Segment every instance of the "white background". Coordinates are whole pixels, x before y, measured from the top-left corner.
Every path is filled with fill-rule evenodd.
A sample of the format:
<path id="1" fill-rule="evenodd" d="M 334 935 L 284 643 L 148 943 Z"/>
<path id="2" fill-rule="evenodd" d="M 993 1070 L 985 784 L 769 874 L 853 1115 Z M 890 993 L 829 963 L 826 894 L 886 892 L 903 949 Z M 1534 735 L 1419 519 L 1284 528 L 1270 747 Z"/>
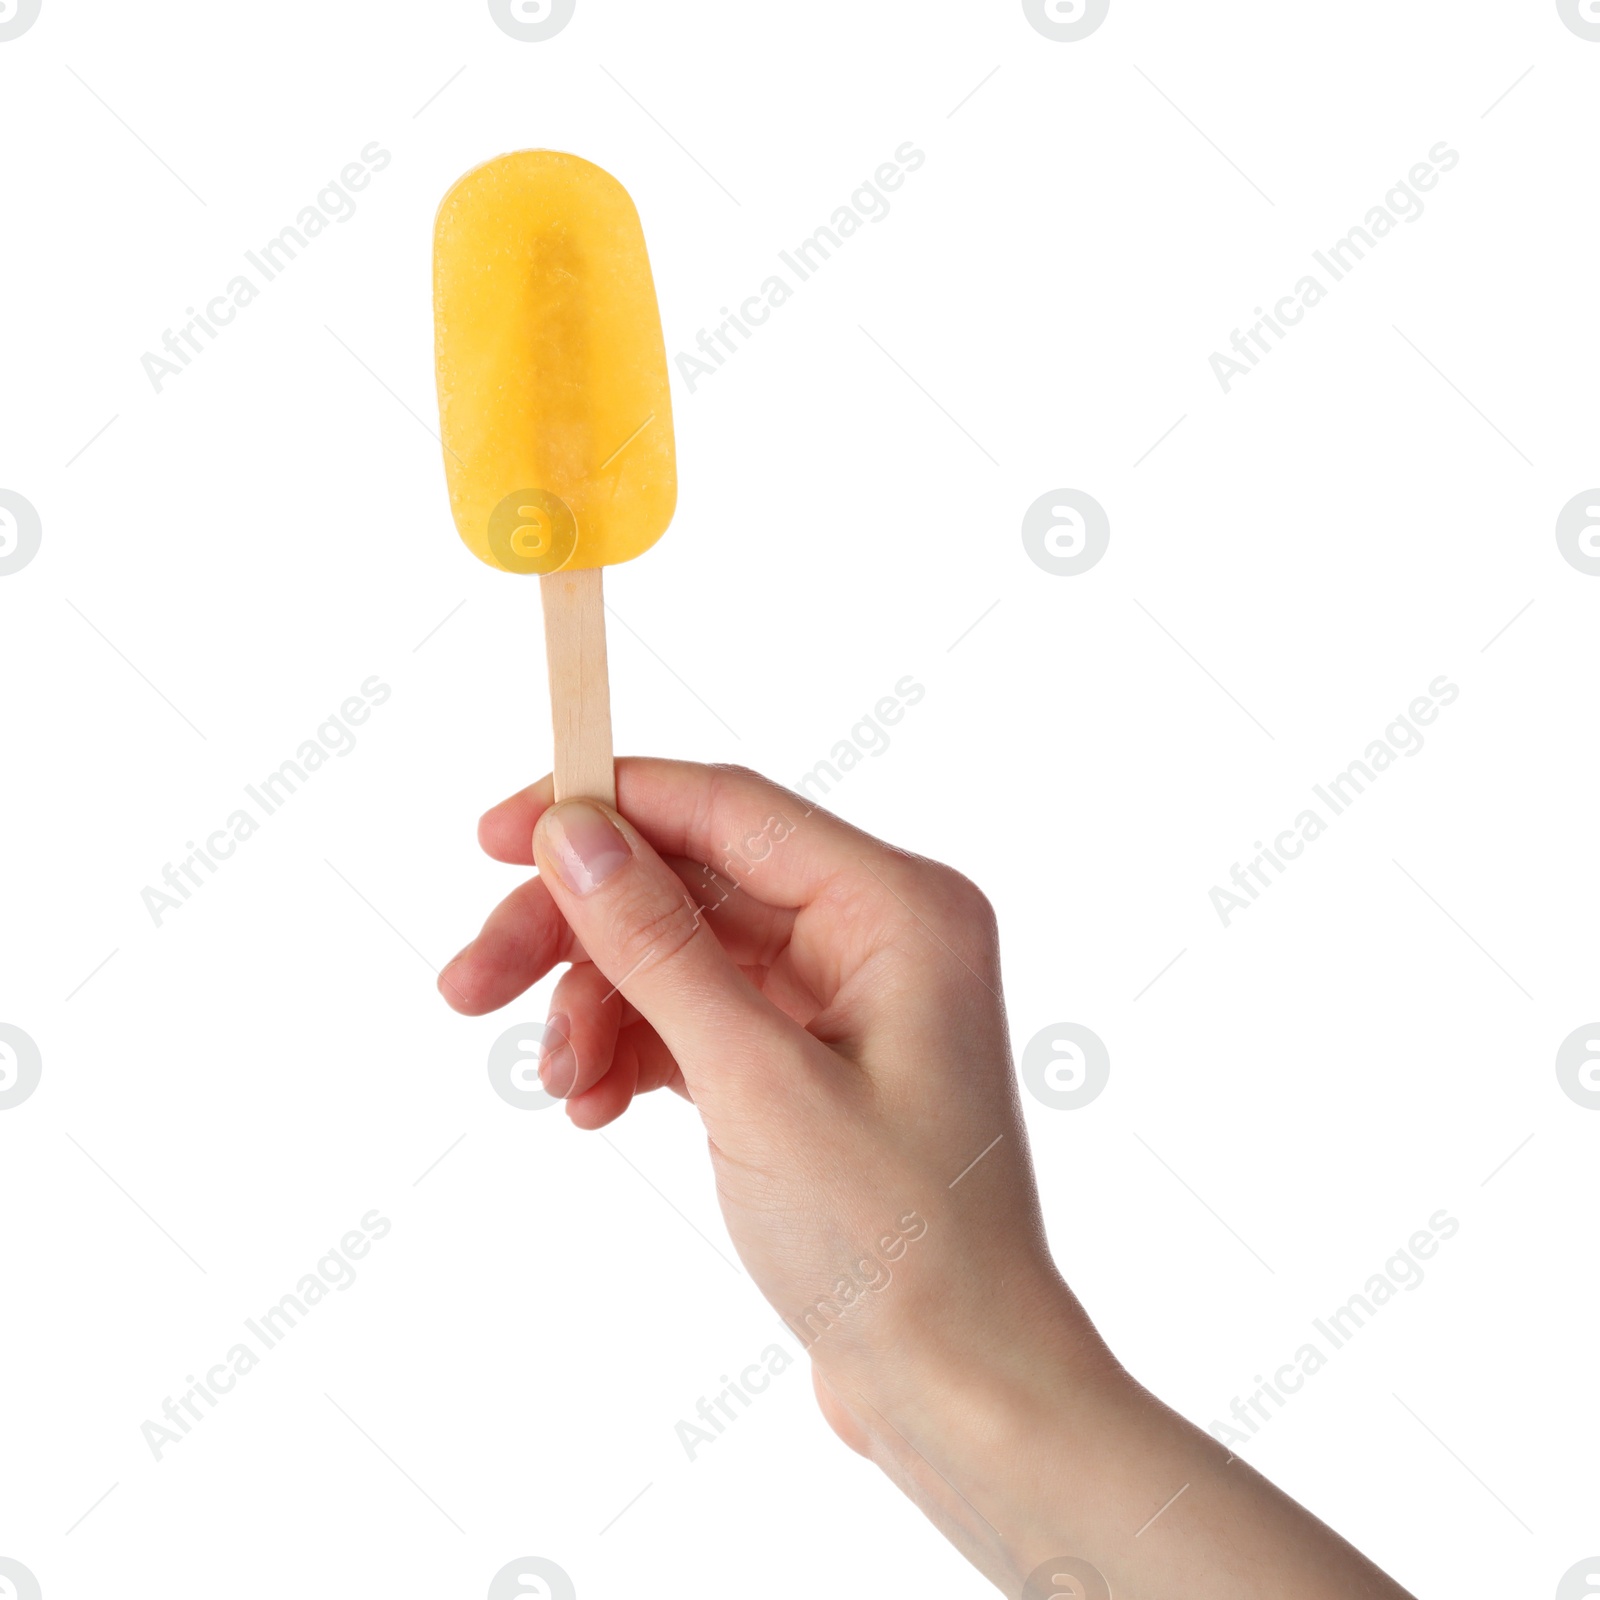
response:
<path id="1" fill-rule="evenodd" d="M 1203 1426 L 1283 1361 L 1441 1207 L 1460 1233 L 1242 1452 L 1420 1593 L 1553 1594 L 1562 1572 L 1596 1551 L 1596 1113 L 1561 1092 L 1556 1047 L 1596 1015 L 1596 580 L 1560 556 L 1557 511 L 1597 480 L 1594 184 L 1600 55 L 1546 3 L 1217 7 L 1118 0 L 1092 38 L 1051 43 L 1014 3 L 809 8 L 584 0 L 557 39 L 516 43 L 481 5 L 45 4 L 34 28 L 0 47 L 0 482 L 40 511 L 40 554 L 0 584 L 5 830 L 0 1017 L 38 1042 L 43 1082 L 0 1120 L 0 1554 L 27 1564 L 46 1595 L 480 1594 L 514 1556 L 558 1561 L 583 1596 L 991 1592 L 817 1416 L 801 1363 L 691 1463 L 673 1427 L 779 1335 L 726 1243 L 692 1112 L 659 1096 L 599 1139 L 496 1098 L 484 1058 L 509 1023 L 542 1017 L 547 984 L 498 1016 L 463 1021 L 436 998 L 432 976 L 519 875 L 477 853 L 477 813 L 547 769 L 549 745 L 536 589 L 476 563 L 452 531 L 433 423 L 429 237 L 437 199 L 469 165 L 519 146 L 579 151 L 628 185 L 648 234 L 670 356 L 757 285 L 907 139 L 927 154 L 882 221 L 865 227 L 696 393 L 674 375 L 681 503 L 664 543 L 608 577 L 618 749 L 750 764 L 793 783 L 907 673 L 927 696 L 828 801 L 850 819 L 977 877 L 999 906 L 1015 1045 L 1068 1020 L 1106 1040 L 1111 1084 L 1082 1111 L 1026 1102 L 1054 1243 L 1068 1275 L 1131 1370 Z M 373 1207 L 393 1221 L 349 1291 L 332 1295 L 158 1465 L 139 1430 Z M 374 673 L 394 691 L 336 758 L 158 929 L 139 896 Z M 1443 139 L 1460 165 L 1228 396 L 1207 361 Z M 375 139 L 394 159 L 334 224 L 159 395 L 139 361 Z M 1459 700 L 1227 930 L 1207 895 L 1443 673 Z M 1025 508 L 1060 486 L 1093 494 L 1111 518 L 1110 552 L 1084 576 L 1050 576 L 1022 548 Z"/>

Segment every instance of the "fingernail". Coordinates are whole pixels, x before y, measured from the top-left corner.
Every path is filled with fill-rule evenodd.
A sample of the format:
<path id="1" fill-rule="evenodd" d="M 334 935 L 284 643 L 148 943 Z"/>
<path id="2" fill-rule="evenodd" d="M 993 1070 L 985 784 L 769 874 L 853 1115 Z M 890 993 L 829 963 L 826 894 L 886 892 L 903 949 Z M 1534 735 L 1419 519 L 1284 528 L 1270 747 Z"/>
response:
<path id="1" fill-rule="evenodd" d="M 541 1082 L 547 1093 L 558 1099 L 564 1099 L 570 1092 L 576 1079 L 577 1065 L 576 1055 L 568 1039 L 570 1019 L 566 1013 L 557 1013 L 548 1019 L 538 1070 Z"/>
<path id="2" fill-rule="evenodd" d="M 630 858 L 631 852 L 625 839 L 602 811 L 584 801 L 566 801 L 546 814 L 543 823 L 547 844 L 563 883 L 574 894 L 585 895 L 597 888 Z"/>
<path id="3" fill-rule="evenodd" d="M 440 970 L 441 977 L 451 969 L 467 952 L 471 948 L 470 944 L 464 947 L 448 960 Z"/>

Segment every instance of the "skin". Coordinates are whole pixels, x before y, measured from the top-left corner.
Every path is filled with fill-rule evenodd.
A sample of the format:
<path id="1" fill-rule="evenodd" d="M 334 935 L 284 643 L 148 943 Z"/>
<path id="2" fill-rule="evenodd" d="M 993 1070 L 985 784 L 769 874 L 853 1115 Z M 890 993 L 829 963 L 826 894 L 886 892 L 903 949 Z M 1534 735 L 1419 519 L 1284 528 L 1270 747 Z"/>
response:
<path id="1" fill-rule="evenodd" d="M 752 1279 L 809 1350 L 819 1406 L 840 1439 L 875 1462 L 1007 1596 L 1140 1600 L 1406 1600 L 1406 1592 L 1294 1501 L 1142 1388 L 1116 1361 L 1051 1262 L 1011 1062 L 993 911 L 979 889 L 951 868 L 898 851 L 746 770 L 629 758 L 617 763 L 618 812 L 585 800 L 553 805 L 549 778 L 497 805 L 480 820 L 479 841 L 494 859 L 540 869 L 492 912 L 480 934 L 440 973 L 439 990 L 457 1011 L 476 1016 L 506 1005 L 562 963 L 540 1077 L 579 1129 L 599 1129 L 624 1114 L 636 1094 L 672 1088 L 700 1113 L 727 1229 Z"/>

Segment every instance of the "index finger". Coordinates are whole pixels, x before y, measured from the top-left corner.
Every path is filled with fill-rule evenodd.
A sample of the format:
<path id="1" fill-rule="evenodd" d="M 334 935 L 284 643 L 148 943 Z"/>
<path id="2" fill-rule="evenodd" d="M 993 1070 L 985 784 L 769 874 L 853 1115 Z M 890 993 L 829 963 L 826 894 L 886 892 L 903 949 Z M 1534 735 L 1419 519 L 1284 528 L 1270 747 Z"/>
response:
<path id="1" fill-rule="evenodd" d="M 808 800 L 745 768 L 632 757 L 616 761 L 617 808 L 661 854 L 687 857 L 706 864 L 766 905 L 797 910 L 817 899 L 837 877 L 859 878 L 862 862 L 898 854 L 867 833 L 853 827 Z M 479 822 L 479 842 L 497 860 L 526 865 L 532 863 L 532 831 L 539 817 L 553 802 L 552 780 L 547 777 L 489 810 Z"/>

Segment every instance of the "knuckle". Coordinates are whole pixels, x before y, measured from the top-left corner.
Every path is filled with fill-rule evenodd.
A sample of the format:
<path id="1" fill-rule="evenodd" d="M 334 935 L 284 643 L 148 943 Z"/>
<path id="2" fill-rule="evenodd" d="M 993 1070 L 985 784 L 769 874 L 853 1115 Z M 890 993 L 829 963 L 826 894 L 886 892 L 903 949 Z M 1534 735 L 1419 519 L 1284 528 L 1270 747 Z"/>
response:
<path id="1" fill-rule="evenodd" d="M 930 931 L 935 940 L 974 970 L 988 970 L 998 954 L 999 935 L 996 914 L 987 896 L 971 879 L 943 863 L 918 858 L 909 876 L 903 903 L 910 908 L 906 916 L 907 923 L 921 923 L 925 937 Z"/>
<path id="2" fill-rule="evenodd" d="M 751 790 L 770 791 L 774 787 L 769 779 L 746 765 L 718 763 L 711 766 L 711 780 L 705 791 L 701 808 L 696 820 L 708 836 L 715 832 L 714 823 L 719 817 L 726 818 L 749 809 Z"/>
<path id="3" fill-rule="evenodd" d="M 959 872 L 950 870 L 951 881 L 950 888 L 959 915 L 973 925 L 985 930 L 991 930 L 997 926 L 997 916 L 992 903 L 986 894 L 976 883 Z"/>
<path id="4" fill-rule="evenodd" d="M 873 870 L 871 904 L 887 925 L 909 936 L 908 948 L 919 949 L 930 940 L 950 952 L 973 972 L 988 972 L 995 968 L 999 952 L 998 922 L 993 906 L 984 892 L 969 878 L 942 862 L 892 849 L 880 858 L 883 870 Z"/>
<path id="5" fill-rule="evenodd" d="M 711 768 L 714 773 L 730 778 L 742 780 L 756 780 L 765 785 L 771 782 L 765 776 L 749 766 L 739 763 L 714 763 Z"/>
<path id="6" fill-rule="evenodd" d="M 935 910 L 953 923 L 979 930 L 993 929 L 997 921 L 992 904 L 979 886 L 959 871 L 942 863 L 930 861 L 924 864 L 923 871 L 929 897 Z"/>

